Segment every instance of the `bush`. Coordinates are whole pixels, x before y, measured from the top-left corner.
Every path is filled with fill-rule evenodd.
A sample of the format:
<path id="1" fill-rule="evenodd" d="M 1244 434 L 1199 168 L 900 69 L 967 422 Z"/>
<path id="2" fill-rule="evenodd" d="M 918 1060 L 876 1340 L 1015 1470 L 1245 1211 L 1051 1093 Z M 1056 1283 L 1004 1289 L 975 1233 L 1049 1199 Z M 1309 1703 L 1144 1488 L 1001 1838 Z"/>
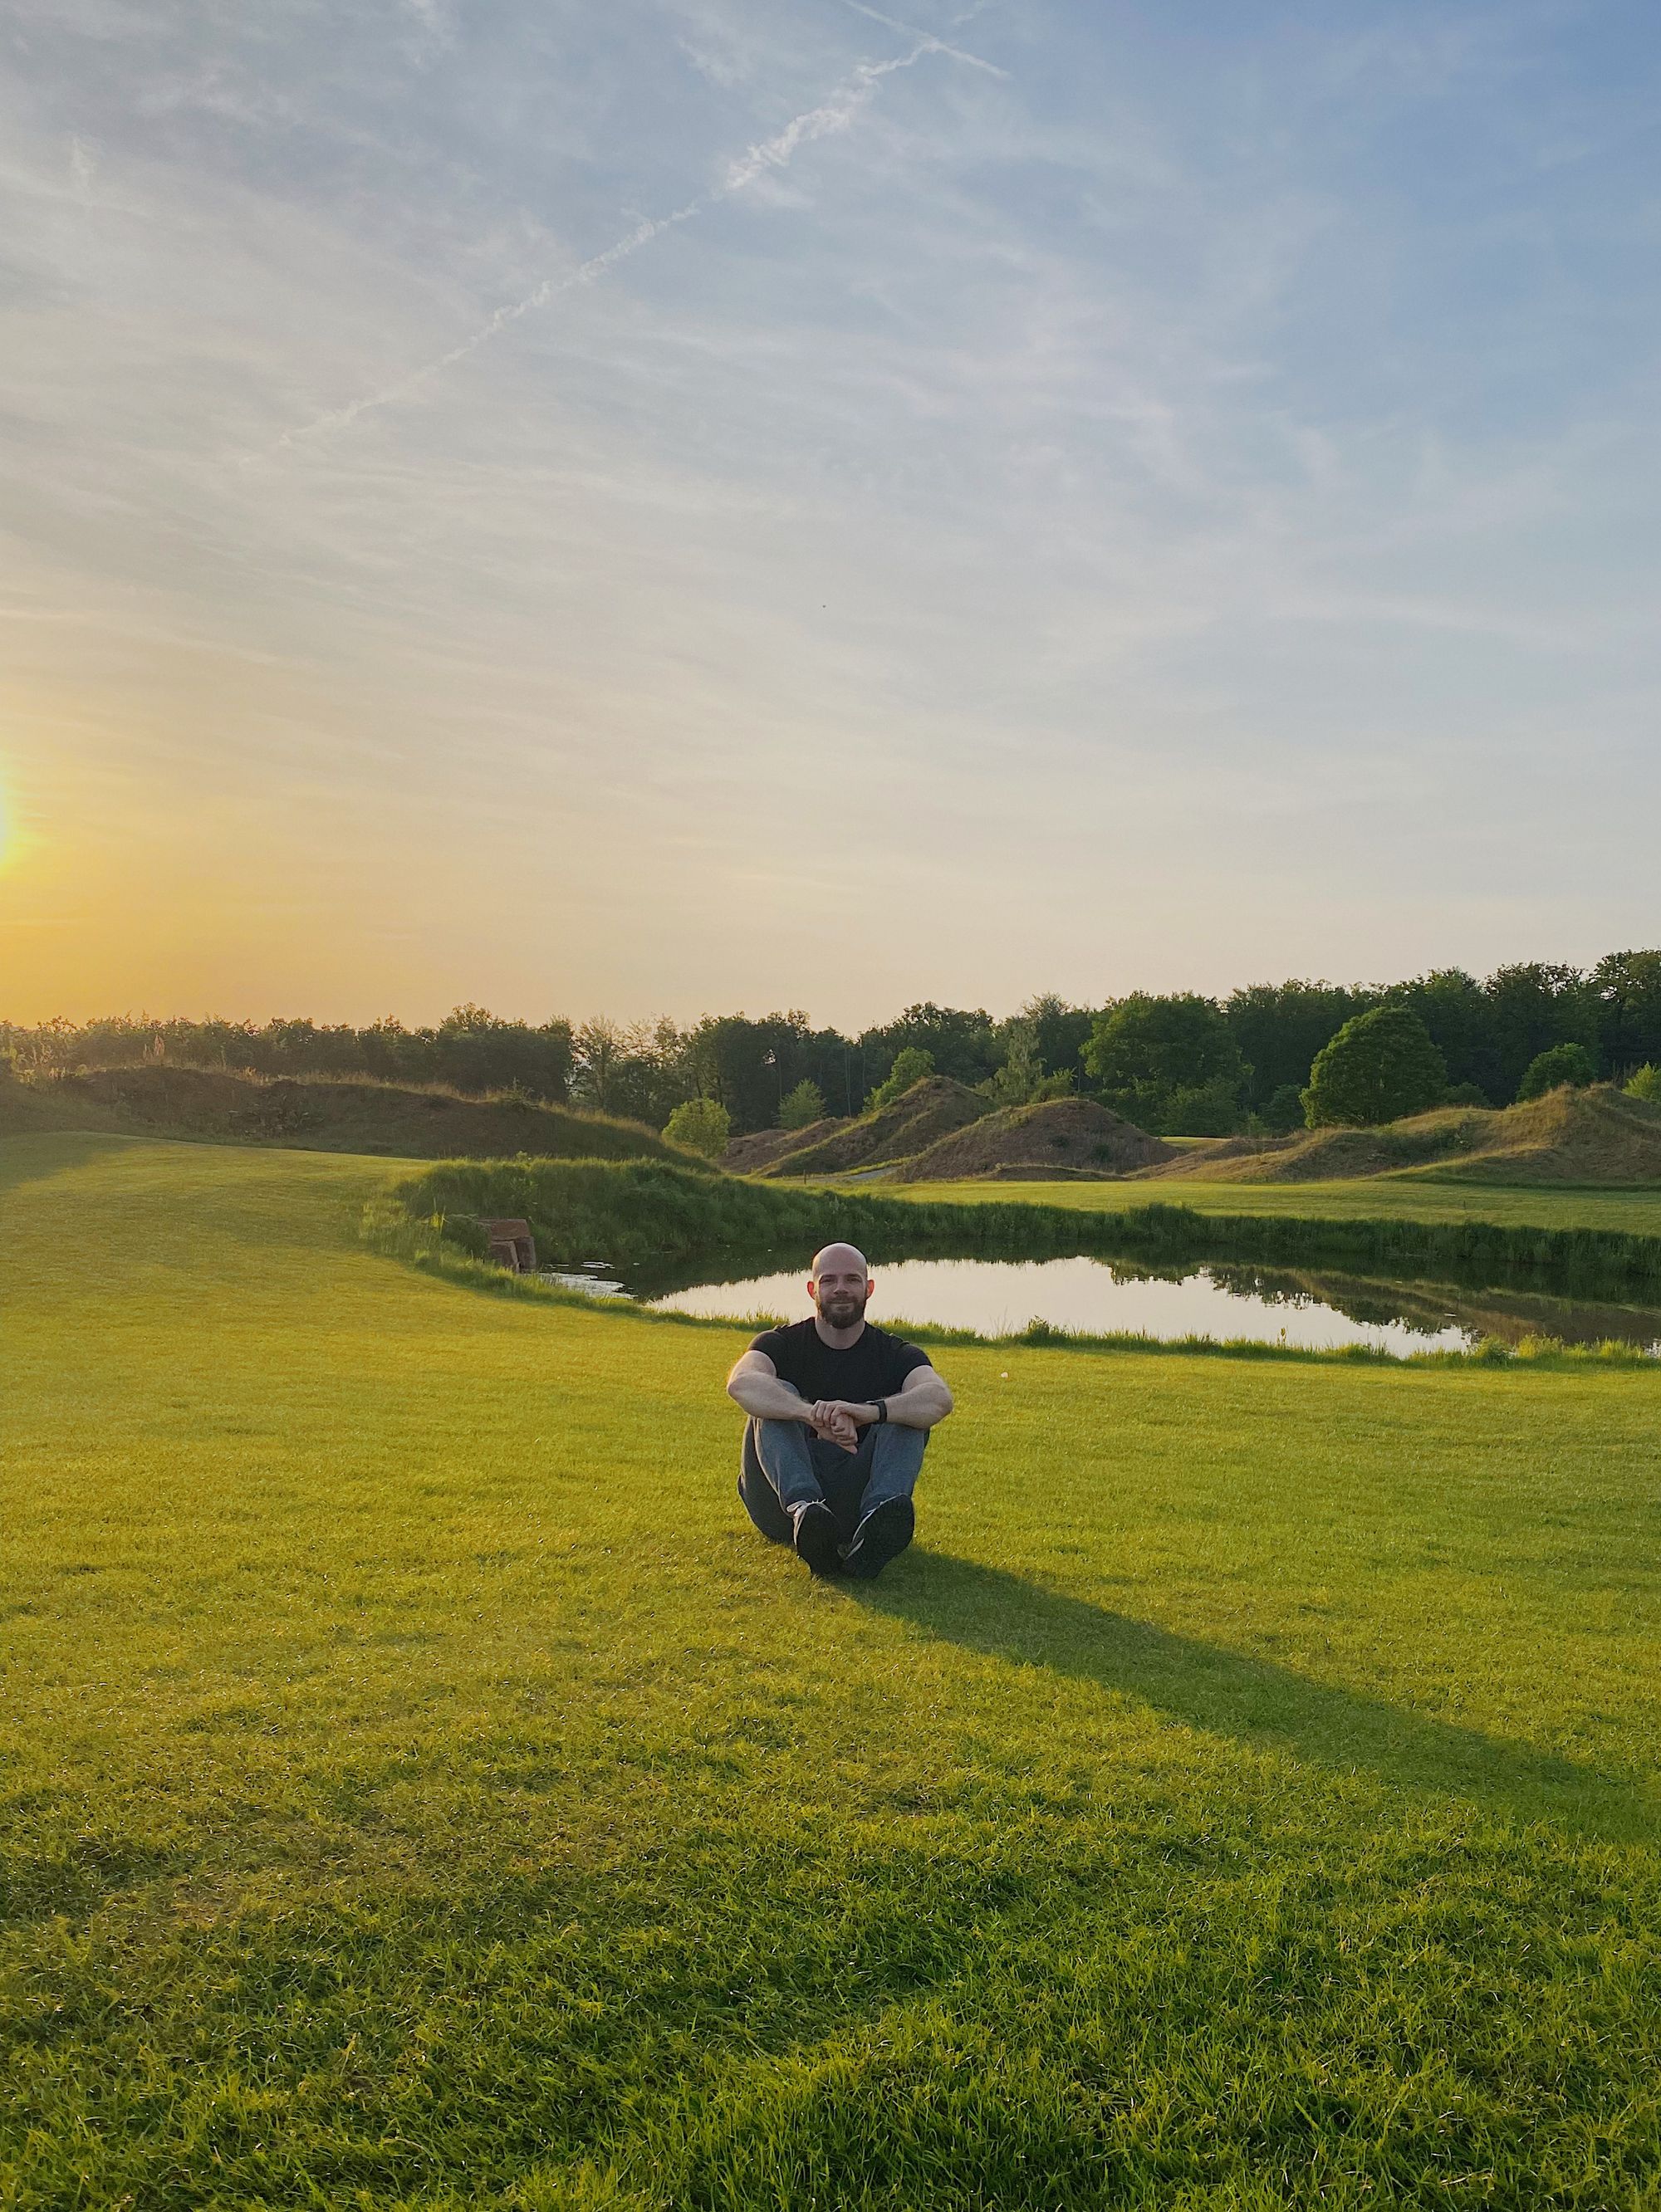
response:
<path id="1" fill-rule="evenodd" d="M 917 1082 L 934 1073 L 934 1063 L 933 1054 L 924 1048 L 907 1047 L 899 1053 L 885 1081 L 873 1090 L 866 1102 L 866 1111 L 874 1110 L 894 1103 Z"/>
<path id="2" fill-rule="evenodd" d="M 1028 1103 L 1048 1103 L 1074 1096 L 1075 1089 L 1074 1079 L 1071 1069 L 1062 1068 L 1040 1078 L 1032 1088 Z"/>
<path id="3" fill-rule="evenodd" d="M 1238 1080 L 1224 1075 L 1202 1085 L 1179 1087 L 1171 1093 L 1159 1121 L 1159 1133 L 1170 1136 L 1223 1136 L 1236 1133 L 1241 1124 Z"/>
<path id="4" fill-rule="evenodd" d="M 1323 1219 L 1301 1216 L 1206 1216 L 1158 1201 L 1120 1214 L 986 1199 L 959 1204 L 885 1199 L 868 1193 L 780 1188 L 654 1161 L 520 1159 L 441 1162 L 370 1201 L 364 1232 L 381 1248 L 442 1272 L 447 1261 L 482 1257 L 485 1218 L 525 1216 L 543 1248 L 574 1259 L 601 1254 L 619 1267 L 685 1255 L 772 1254 L 793 1243 L 804 1257 L 832 1237 L 846 1237 L 880 1263 L 913 1255 L 1041 1258 L 1092 1252 L 1151 1265 L 1204 1256 L 1270 1267 L 1346 1266 L 1391 1273 L 1438 1272 L 1441 1279 L 1542 1284 L 1563 1294 L 1615 1296 L 1661 1281 L 1661 1238 L 1619 1230 L 1556 1231 L 1476 1220 Z M 526 1295 L 526 1278 L 498 1277 L 492 1286 Z"/>
<path id="5" fill-rule="evenodd" d="M 1596 1066 L 1585 1047 L 1575 1042 L 1563 1042 L 1539 1053 L 1526 1067 L 1518 1088 L 1518 1103 L 1537 1098 L 1552 1090 L 1567 1085 L 1574 1088 L 1585 1088 L 1596 1079 Z"/>
<path id="6" fill-rule="evenodd" d="M 1661 1068 L 1652 1063 L 1646 1063 L 1637 1070 L 1624 1085 L 1625 1095 L 1645 1101 L 1661 1103 Z"/>
<path id="7" fill-rule="evenodd" d="M 1400 1006 L 1385 1006 L 1348 1020 L 1316 1057 L 1303 1098 L 1307 1126 L 1375 1126 L 1427 1109 L 1440 1099 L 1448 1084 L 1445 1061 L 1419 1017 Z"/>
<path id="8" fill-rule="evenodd" d="M 663 1133 L 669 1141 L 712 1160 L 719 1158 L 726 1149 L 730 1135 L 732 1120 L 726 1108 L 712 1099 L 700 1098 L 682 1103 L 672 1110 Z"/>
<path id="9" fill-rule="evenodd" d="M 1301 1091 L 1298 1085 L 1289 1084 L 1277 1087 L 1266 1103 L 1261 1118 L 1263 1127 L 1271 1133 L 1286 1134 L 1305 1127 L 1305 1112 Z"/>
<path id="10" fill-rule="evenodd" d="M 1446 1107 L 1482 1109 L 1492 1110 L 1492 1103 L 1486 1093 L 1475 1083 L 1466 1082 L 1451 1086 L 1443 1095 L 1440 1103 Z"/>
<path id="11" fill-rule="evenodd" d="M 778 1127 L 784 1130 L 795 1130 L 806 1127 L 825 1116 L 825 1102 L 820 1088 L 810 1079 L 803 1079 L 782 1097 L 778 1115 Z"/>

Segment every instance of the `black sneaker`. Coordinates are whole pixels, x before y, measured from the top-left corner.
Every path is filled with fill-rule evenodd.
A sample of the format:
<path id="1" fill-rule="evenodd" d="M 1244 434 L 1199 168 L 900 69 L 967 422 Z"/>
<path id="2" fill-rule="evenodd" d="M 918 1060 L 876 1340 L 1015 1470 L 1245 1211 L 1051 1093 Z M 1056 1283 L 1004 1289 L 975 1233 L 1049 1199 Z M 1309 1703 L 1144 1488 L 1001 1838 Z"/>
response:
<path id="1" fill-rule="evenodd" d="M 832 1576 L 843 1571 L 837 1521 L 829 1506 L 821 1501 L 810 1501 L 791 1510 L 794 1525 L 793 1543 L 797 1554 L 816 1576 Z"/>
<path id="2" fill-rule="evenodd" d="M 885 1500 L 873 1508 L 861 1521 L 843 1558 L 846 1573 L 859 1578 L 872 1579 L 910 1544 L 915 1528 L 915 1511 L 910 1498 L 901 1497 Z"/>

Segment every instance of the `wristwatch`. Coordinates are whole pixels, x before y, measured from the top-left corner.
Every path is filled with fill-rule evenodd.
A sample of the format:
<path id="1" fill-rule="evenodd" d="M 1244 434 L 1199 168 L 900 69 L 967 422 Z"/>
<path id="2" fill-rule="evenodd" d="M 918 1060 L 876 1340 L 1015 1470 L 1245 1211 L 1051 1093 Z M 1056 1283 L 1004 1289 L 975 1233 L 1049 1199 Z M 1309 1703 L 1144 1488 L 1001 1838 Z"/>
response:
<path id="1" fill-rule="evenodd" d="M 886 1400 L 879 1398 L 872 1401 L 875 1408 L 877 1425 L 886 1424 L 888 1420 L 888 1410 Z"/>

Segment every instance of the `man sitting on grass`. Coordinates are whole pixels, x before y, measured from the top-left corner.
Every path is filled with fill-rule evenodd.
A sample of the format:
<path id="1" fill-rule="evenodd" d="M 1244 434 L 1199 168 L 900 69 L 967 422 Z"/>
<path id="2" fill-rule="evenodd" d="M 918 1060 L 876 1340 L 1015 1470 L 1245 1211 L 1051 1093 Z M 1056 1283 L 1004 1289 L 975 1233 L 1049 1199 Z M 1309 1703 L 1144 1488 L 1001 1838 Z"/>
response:
<path id="1" fill-rule="evenodd" d="M 739 1492 L 754 1524 L 773 1541 L 789 1542 L 815 1575 L 873 1578 L 910 1542 L 915 1525 L 912 1496 L 930 1429 L 952 1411 L 952 1393 L 921 1350 L 865 1322 L 865 1309 L 874 1287 L 863 1255 L 850 1245 L 837 1243 L 816 1255 L 807 1290 L 818 1310 L 812 1318 L 759 1334 L 727 1377 L 727 1393 L 749 1416 L 742 1451 Z"/>

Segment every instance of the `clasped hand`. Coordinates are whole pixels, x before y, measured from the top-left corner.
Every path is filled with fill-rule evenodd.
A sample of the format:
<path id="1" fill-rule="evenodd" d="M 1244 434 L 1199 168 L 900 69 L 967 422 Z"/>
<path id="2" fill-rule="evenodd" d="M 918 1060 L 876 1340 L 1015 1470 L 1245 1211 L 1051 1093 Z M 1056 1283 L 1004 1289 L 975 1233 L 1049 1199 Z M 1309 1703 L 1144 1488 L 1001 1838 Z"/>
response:
<path id="1" fill-rule="evenodd" d="M 810 1422 L 815 1434 L 851 1454 L 859 1449 L 859 1430 L 874 1421 L 876 1413 L 871 1405 L 842 1401 L 815 1401 L 810 1410 Z"/>

